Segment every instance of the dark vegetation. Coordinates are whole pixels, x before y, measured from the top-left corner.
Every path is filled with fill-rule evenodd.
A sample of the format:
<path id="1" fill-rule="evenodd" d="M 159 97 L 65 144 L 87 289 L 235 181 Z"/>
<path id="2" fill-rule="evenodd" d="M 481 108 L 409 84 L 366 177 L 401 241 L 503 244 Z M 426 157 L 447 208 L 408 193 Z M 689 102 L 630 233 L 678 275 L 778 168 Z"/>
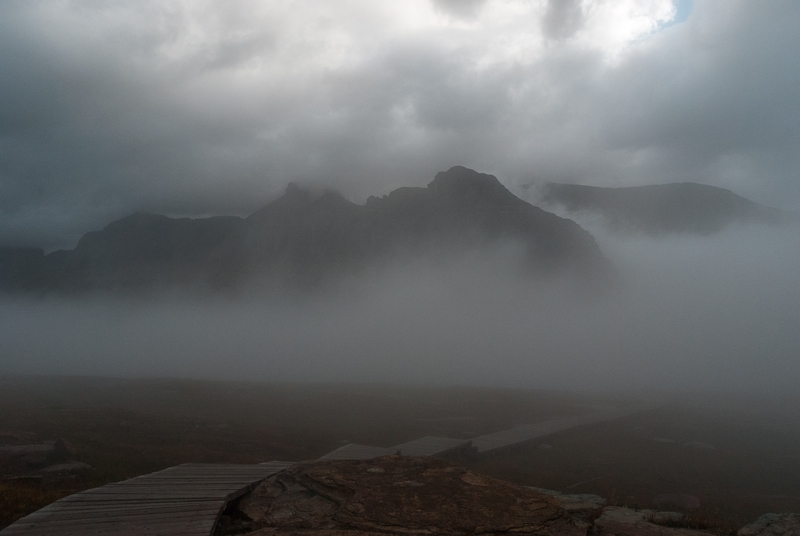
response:
<path id="1" fill-rule="evenodd" d="M 657 512 L 653 512 L 645 517 L 645 521 L 658 525 L 670 528 L 683 528 L 687 529 L 709 531 L 721 534 L 728 534 L 732 535 L 736 533 L 735 527 L 741 524 L 734 522 L 731 518 L 717 517 L 702 513 L 688 513 L 681 517 L 661 514 Z"/>
<path id="2" fill-rule="evenodd" d="M 541 420 L 589 411 L 592 404 L 628 402 L 628 398 L 498 389 L 335 385 L 274 385 L 178 380 L 136 380 L 77 378 L 7 378 L 0 381 L 0 445 L 39 444 L 61 440 L 69 451 L 19 455 L 1 451 L 0 527 L 64 495 L 185 462 L 220 462 L 251 463 L 273 460 L 297 461 L 315 458 L 347 442 L 389 446 L 427 435 L 467 438 Z M 749 523 L 763 513 L 800 511 L 800 422 L 797 400 L 730 399 L 700 400 L 681 399 L 654 410 L 600 425 L 563 432 L 518 449 L 489 458 L 463 461 L 473 470 L 510 481 L 570 493 L 597 493 L 616 505 L 684 511 L 689 522 L 725 531 Z M 91 470 L 51 474 L 42 470 L 63 460 L 89 463 Z M 699 500 L 699 505 L 673 503 L 686 496 Z"/>
<path id="3" fill-rule="evenodd" d="M 725 532 L 751 522 L 765 512 L 800 512 L 800 416 L 796 399 L 730 398 L 726 400 L 684 399 L 661 408 L 602 425 L 566 431 L 504 457 L 480 460 L 473 466 L 475 470 L 518 483 L 537 482 L 536 486 L 568 493 L 593 493 L 603 496 L 613 505 L 683 512 L 688 516 L 681 522 L 688 528 L 708 528 Z"/>

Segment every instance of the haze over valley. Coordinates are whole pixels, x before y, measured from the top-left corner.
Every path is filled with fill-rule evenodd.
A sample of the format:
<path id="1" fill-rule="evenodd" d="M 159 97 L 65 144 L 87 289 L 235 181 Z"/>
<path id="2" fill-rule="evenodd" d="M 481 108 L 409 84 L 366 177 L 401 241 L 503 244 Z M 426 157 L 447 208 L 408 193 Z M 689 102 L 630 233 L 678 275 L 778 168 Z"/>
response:
<path id="1" fill-rule="evenodd" d="M 739 203 L 715 210 L 716 232 L 695 233 L 692 218 L 705 222 L 703 210 L 683 214 L 687 231 L 637 234 L 620 233 L 589 218 L 583 223 L 593 232 L 521 201 L 492 177 L 457 167 L 439 174 L 427 189 L 404 189 L 358 206 L 331 192 L 312 195 L 292 185 L 283 196 L 247 219 L 177 220 L 139 213 L 86 236 L 74 251 L 52 252 L 6 274 L 7 293 L 2 305 L 6 373 L 75 374 L 308 381 L 491 385 L 582 390 L 721 390 L 792 393 L 798 380 L 796 323 L 800 293 L 795 267 L 800 258 L 800 235 L 793 219 L 743 221 Z M 663 200 L 668 214 L 682 213 L 668 194 Z M 704 191 L 698 206 L 716 206 Z M 717 197 L 725 201 L 731 194 L 721 190 Z"/>

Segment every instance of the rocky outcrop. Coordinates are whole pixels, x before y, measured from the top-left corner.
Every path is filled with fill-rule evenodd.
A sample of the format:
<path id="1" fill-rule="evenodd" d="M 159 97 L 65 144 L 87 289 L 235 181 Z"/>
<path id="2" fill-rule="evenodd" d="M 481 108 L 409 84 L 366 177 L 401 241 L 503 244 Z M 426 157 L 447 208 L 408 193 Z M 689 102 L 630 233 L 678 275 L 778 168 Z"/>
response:
<path id="1" fill-rule="evenodd" d="M 591 494 L 566 494 L 551 490 L 534 487 L 528 487 L 538 492 L 556 498 L 576 524 L 587 530 L 592 527 L 595 519 L 602 514 L 603 510 L 606 505 L 606 500 L 597 495 Z"/>
<path id="2" fill-rule="evenodd" d="M 785 513 L 781 514 L 770 513 L 763 515 L 753 523 L 747 525 L 738 531 L 737 536 L 800 536 L 800 514 Z"/>
<path id="3" fill-rule="evenodd" d="M 584 535 L 587 528 L 574 521 L 558 499 L 508 482 L 477 474 L 437 458 L 388 456 L 371 460 L 318 462 L 296 465 L 269 478 L 238 504 L 237 510 L 221 524 L 218 534 L 312 534 L 316 535 L 415 534 L 544 534 Z"/>
<path id="4" fill-rule="evenodd" d="M 272 476 L 227 510 L 214 536 L 227 536 L 236 534 L 273 535 L 285 534 L 339 536 L 388 535 L 466 535 L 529 534 L 557 536 L 719 536 L 720 532 L 708 530 L 708 523 L 685 517 L 683 513 L 633 509 L 607 505 L 601 497 L 589 494 L 571 495 L 545 489 L 526 487 L 478 474 L 435 457 L 413 457 L 392 455 L 365 460 L 320 461 L 298 464 Z M 739 531 L 738 536 L 800 536 L 800 514 L 768 514 Z"/>
<path id="5" fill-rule="evenodd" d="M 683 520 L 683 515 L 676 512 L 657 512 L 650 510 L 635 510 L 619 507 L 606 507 L 594 522 L 591 532 L 596 536 L 710 536 L 715 533 L 707 531 L 675 527 Z"/>

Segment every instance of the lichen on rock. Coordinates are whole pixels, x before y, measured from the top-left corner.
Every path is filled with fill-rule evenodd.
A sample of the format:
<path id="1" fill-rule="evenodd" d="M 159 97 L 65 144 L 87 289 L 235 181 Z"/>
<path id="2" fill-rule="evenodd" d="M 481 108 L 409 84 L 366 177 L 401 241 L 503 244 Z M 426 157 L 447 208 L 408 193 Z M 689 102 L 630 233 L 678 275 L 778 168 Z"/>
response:
<path id="1" fill-rule="evenodd" d="M 222 523 L 217 534 L 321 534 L 330 535 L 397 534 L 534 534 L 585 535 L 586 527 L 576 523 L 558 499 L 528 488 L 475 473 L 437 458 L 388 456 L 369 460 L 316 462 L 296 465 L 270 477 L 240 502 L 235 512 Z"/>

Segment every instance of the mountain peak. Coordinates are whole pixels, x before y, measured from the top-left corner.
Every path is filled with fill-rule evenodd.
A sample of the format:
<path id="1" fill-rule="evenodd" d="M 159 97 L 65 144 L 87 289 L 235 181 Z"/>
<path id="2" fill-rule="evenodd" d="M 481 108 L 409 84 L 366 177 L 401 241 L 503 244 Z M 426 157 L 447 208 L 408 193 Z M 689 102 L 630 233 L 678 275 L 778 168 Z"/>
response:
<path id="1" fill-rule="evenodd" d="M 496 177 L 492 175 L 478 172 L 474 170 L 461 166 L 454 166 L 446 171 L 437 173 L 433 181 L 429 183 L 428 188 L 436 192 L 443 192 L 457 190 L 477 189 L 490 190 L 505 189 Z"/>
<path id="2" fill-rule="evenodd" d="M 462 166 L 454 166 L 445 172 L 439 172 L 428 186 L 428 190 L 437 197 L 460 202 L 493 201 L 509 201 L 516 200 L 515 196 L 503 186 L 495 176 L 478 172 Z"/>
<path id="3" fill-rule="evenodd" d="M 311 195 L 309 191 L 301 186 L 294 182 L 290 182 L 287 186 L 285 190 L 284 194 L 281 199 L 283 199 L 291 201 L 308 202 L 311 200 Z"/>

